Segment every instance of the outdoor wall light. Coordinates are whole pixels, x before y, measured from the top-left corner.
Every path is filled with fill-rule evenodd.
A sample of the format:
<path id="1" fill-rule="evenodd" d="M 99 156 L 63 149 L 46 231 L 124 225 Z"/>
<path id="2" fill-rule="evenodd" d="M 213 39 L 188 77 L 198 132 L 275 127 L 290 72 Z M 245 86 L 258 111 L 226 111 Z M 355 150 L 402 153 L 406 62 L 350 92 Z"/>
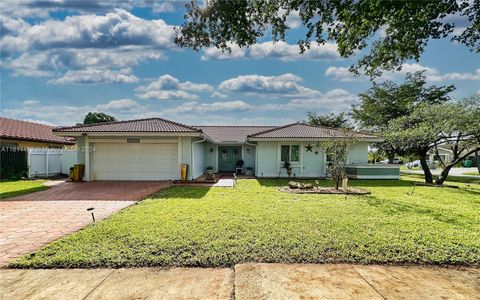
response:
<path id="1" fill-rule="evenodd" d="M 210 152 L 213 152 L 213 148 L 212 149 L 211 147 Z"/>

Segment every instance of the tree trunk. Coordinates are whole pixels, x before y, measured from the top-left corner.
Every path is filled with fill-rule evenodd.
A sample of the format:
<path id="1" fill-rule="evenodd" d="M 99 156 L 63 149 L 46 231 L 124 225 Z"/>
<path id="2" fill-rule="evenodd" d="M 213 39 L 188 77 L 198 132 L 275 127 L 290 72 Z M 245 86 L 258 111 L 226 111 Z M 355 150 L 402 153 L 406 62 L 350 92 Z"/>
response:
<path id="1" fill-rule="evenodd" d="M 458 163 L 470 155 L 474 153 L 476 153 L 477 160 L 478 162 L 478 149 L 475 149 L 464 154 L 456 157 L 444 168 L 438 178 L 436 179 L 435 184 L 441 185 L 447 179 L 450 169 L 456 165 Z M 478 169 L 478 164 L 477 167 Z"/>
<path id="2" fill-rule="evenodd" d="M 433 183 L 433 177 L 428 165 L 427 160 L 427 153 L 426 151 L 422 151 L 420 154 L 420 160 L 421 166 L 424 172 L 425 180 L 426 183 Z"/>
<path id="3" fill-rule="evenodd" d="M 480 157 L 478 151 L 475 151 L 476 164 L 477 168 L 477 169 L 480 175 Z"/>
<path id="4" fill-rule="evenodd" d="M 339 181 L 337 180 L 335 180 L 335 189 L 338 190 L 339 188 Z"/>
<path id="5" fill-rule="evenodd" d="M 450 170 L 453 166 L 454 165 L 447 165 L 442 171 L 435 181 L 435 184 L 438 185 L 442 185 L 447 178 Z"/>
<path id="6" fill-rule="evenodd" d="M 394 158 L 395 157 L 395 153 L 393 151 L 389 151 L 387 152 L 388 160 L 389 164 L 393 164 Z"/>

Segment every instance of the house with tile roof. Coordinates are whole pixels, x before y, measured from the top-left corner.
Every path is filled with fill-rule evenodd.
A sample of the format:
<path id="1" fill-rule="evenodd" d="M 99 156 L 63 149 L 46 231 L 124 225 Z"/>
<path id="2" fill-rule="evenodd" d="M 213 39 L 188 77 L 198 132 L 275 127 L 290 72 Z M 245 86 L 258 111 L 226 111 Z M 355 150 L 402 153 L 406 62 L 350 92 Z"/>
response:
<path id="1" fill-rule="evenodd" d="M 192 180 L 202 175 L 208 169 L 220 173 L 249 173 L 258 177 L 288 177 L 287 173 L 283 166 L 285 161 L 289 161 L 292 168 L 292 176 L 314 178 L 327 176 L 328 158 L 320 142 L 350 138 L 354 137 L 357 141 L 350 151 L 348 159 L 349 167 L 354 178 L 399 178 L 398 172 L 391 173 L 386 166 L 376 167 L 368 164 L 368 145 L 382 140 L 377 137 L 366 133 L 351 131 L 347 133 L 339 129 L 295 123 L 281 126 L 190 126 L 159 118 L 143 119 L 54 128 L 53 133 L 61 137 L 73 137 L 77 139 L 78 163 L 85 165 L 85 180 L 180 180 L 182 163 L 188 166 L 188 179 Z"/>
<path id="2" fill-rule="evenodd" d="M 0 117 L 0 144 L 6 146 L 14 146 L 24 148 L 61 148 L 75 144 L 75 139 L 72 138 L 59 136 L 52 133 L 53 126 L 31 122 Z"/>

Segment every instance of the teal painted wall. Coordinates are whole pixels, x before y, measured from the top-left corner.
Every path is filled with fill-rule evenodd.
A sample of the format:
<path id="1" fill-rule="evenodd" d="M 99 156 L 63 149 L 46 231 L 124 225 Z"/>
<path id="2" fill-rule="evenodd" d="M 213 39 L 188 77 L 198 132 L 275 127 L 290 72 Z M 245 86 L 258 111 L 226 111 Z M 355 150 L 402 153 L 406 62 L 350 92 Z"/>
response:
<path id="1" fill-rule="evenodd" d="M 208 142 L 204 142 L 204 164 L 205 168 L 210 166 L 214 168 L 213 172 L 217 172 L 217 163 L 216 159 L 217 159 L 216 149 L 216 145 L 212 143 Z"/>
<path id="2" fill-rule="evenodd" d="M 400 179 L 400 166 L 394 166 L 372 165 L 364 166 L 356 165 L 351 166 L 346 166 L 346 172 L 350 178 L 367 179 Z"/>
<path id="3" fill-rule="evenodd" d="M 254 146 L 246 145 L 244 145 L 243 148 L 244 171 L 248 166 L 254 170 L 253 172 L 255 172 L 255 156 L 256 156 L 255 152 L 256 150 Z"/>

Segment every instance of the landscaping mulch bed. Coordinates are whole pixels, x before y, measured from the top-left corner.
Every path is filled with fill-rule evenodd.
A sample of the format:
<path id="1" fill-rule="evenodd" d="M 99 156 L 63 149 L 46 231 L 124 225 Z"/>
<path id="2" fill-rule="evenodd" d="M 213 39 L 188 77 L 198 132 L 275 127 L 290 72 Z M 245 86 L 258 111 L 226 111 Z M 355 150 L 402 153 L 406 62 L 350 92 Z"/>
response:
<path id="1" fill-rule="evenodd" d="M 363 195 L 370 194 L 370 192 L 366 190 L 352 187 L 345 190 L 341 188 L 340 187 L 337 191 L 334 187 L 315 187 L 308 189 L 304 189 L 296 188 L 298 189 L 293 189 L 287 186 L 283 187 L 281 187 L 277 190 L 284 192 L 296 194 L 335 194 L 358 195 Z"/>
<path id="2" fill-rule="evenodd" d="M 201 187 L 208 187 L 218 182 L 218 180 L 222 177 L 217 174 L 214 174 L 214 180 L 207 180 L 205 174 L 204 174 L 191 181 L 187 181 L 175 180 L 172 182 L 172 186 L 180 186 Z"/>

